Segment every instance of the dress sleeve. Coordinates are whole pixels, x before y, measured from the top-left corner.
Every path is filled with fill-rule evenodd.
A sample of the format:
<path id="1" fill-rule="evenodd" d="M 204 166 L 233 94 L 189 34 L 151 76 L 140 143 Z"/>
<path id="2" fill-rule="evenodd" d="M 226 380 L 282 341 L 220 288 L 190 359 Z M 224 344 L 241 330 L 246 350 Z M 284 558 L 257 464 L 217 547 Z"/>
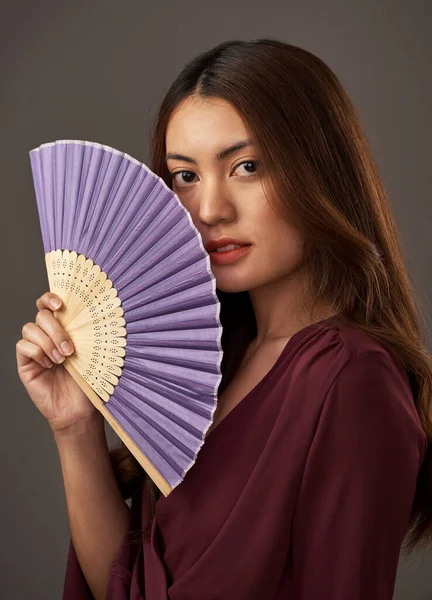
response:
<path id="1" fill-rule="evenodd" d="M 108 586 L 106 600 L 142 600 L 143 597 L 136 581 L 132 579 L 132 570 L 139 568 L 139 559 L 142 555 L 142 540 L 138 544 L 136 532 L 140 530 L 141 526 L 142 495 L 141 490 L 132 498 L 129 526 L 122 542 L 110 566 Z M 72 540 L 70 539 L 64 583 L 62 600 L 94 600 L 94 597 L 87 583 L 79 563 Z"/>
<path id="2" fill-rule="evenodd" d="M 329 388 L 306 462 L 293 520 L 292 543 L 292 566 L 296 600 L 388 600 L 392 600 L 400 551 L 408 527 L 418 474 L 425 453 L 427 437 L 420 425 L 408 382 L 389 357 L 377 351 L 370 351 L 348 360 Z"/>

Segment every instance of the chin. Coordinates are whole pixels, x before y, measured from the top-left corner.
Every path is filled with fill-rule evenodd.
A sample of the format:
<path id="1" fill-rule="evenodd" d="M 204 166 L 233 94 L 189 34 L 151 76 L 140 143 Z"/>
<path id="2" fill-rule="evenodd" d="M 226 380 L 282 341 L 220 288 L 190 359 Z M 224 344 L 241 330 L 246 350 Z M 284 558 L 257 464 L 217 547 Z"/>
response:
<path id="1" fill-rule="evenodd" d="M 246 280 L 246 278 L 235 276 L 232 274 L 227 274 L 224 276 L 217 277 L 215 274 L 216 284 L 216 289 L 223 292 L 228 293 L 237 293 L 247 291 L 252 287 L 252 284 Z"/>

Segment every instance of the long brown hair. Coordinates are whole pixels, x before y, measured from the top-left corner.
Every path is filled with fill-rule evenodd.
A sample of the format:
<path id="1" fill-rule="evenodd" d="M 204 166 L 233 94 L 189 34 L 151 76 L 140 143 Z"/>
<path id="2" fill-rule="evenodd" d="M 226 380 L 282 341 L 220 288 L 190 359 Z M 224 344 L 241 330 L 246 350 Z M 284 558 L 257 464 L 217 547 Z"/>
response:
<path id="1" fill-rule="evenodd" d="M 337 77 L 321 59 L 304 49 L 272 39 L 259 39 L 251 41 L 227 41 L 191 60 L 168 89 L 160 107 L 153 129 L 150 168 L 171 187 L 171 180 L 164 158 L 166 153 L 165 140 L 168 121 L 179 103 L 192 96 L 203 98 L 221 98 L 229 102 L 242 118 L 248 133 L 257 146 L 265 171 L 271 174 L 267 199 L 278 198 L 275 208 L 280 216 L 298 227 L 304 237 L 303 267 L 310 277 L 305 301 L 312 314 L 315 306 L 328 299 L 347 324 L 365 331 L 389 348 L 408 374 L 418 415 L 429 440 L 426 456 L 418 476 L 405 551 L 410 552 L 418 545 L 425 545 L 432 540 L 432 426 L 430 415 L 432 396 L 432 362 L 421 329 L 424 324 L 420 307 L 407 273 L 396 224 L 372 154 L 354 107 Z M 221 306 L 220 317 L 223 328 L 222 343 L 223 351 L 221 393 L 231 380 L 256 332 L 256 323 L 248 292 L 228 293 L 216 290 Z M 151 499 L 151 511 L 146 532 L 148 536 L 156 502 L 161 493 L 123 445 L 111 451 L 112 463 L 120 486 L 126 498 L 141 485 L 143 476 Z"/>

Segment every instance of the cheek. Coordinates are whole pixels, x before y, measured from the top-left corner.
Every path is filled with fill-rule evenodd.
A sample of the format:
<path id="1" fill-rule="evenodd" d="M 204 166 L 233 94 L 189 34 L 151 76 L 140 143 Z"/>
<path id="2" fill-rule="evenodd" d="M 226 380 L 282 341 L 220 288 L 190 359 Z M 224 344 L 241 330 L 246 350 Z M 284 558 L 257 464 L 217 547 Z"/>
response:
<path id="1" fill-rule="evenodd" d="M 179 190 L 174 187 L 172 190 L 178 197 L 181 204 L 190 214 L 195 225 L 198 218 L 198 207 L 196 207 L 194 202 L 191 200 L 191 196 Z"/>
<path id="2" fill-rule="evenodd" d="M 269 245 L 269 253 L 270 257 L 278 266 L 283 267 L 285 266 L 289 268 L 296 267 L 301 262 L 303 254 L 303 240 L 299 231 L 282 220 L 278 216 L 271 219 L 267 222 L 267 233 L 266 238 Z"/>

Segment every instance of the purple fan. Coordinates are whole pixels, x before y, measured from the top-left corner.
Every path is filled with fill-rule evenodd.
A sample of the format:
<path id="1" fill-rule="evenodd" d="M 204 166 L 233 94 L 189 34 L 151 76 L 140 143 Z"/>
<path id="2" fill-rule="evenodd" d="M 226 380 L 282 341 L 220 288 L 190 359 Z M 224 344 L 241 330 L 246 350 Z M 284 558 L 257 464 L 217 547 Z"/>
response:
<path id="1" fill-rule="evenodd" d="M 42 234 L 50 290 L 62 298 L 65 308 L 61 313 L 54 313 L 73 341 L 76 352 L 62 363 L 90 400 L 103 415 L 166 497 L 180 483 L 194 463 L 212 422 L 217 404 L 217 391 L 222 377 L 220 366 L 222 360 L 220 312 L 215 279 L 200 234 L 176 194 L 143 163 L 108 146 L 86 141 L 58 140 L 29 151 Z"/>

